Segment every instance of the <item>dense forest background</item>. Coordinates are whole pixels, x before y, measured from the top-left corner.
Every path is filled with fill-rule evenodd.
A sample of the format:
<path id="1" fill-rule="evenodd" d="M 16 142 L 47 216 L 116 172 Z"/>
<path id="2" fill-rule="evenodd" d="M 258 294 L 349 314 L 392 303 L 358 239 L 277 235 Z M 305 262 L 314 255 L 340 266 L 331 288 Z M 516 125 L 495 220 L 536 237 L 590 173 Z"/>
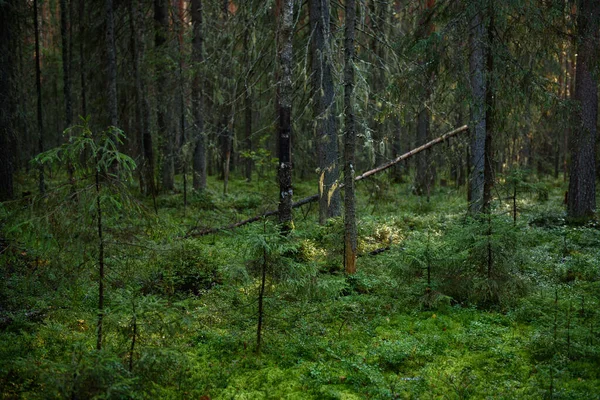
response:
<path id="1" fill-rule="evenodd" d="M 357 398 L 597 398 L 600 391 L 600 234 L 596 213 L 598 83 L 600 40 L 600 2 L 593 0 L 343 0 L 206 1 L 199 0 L 0 0 L 0 394 L 2 398 Z"/>

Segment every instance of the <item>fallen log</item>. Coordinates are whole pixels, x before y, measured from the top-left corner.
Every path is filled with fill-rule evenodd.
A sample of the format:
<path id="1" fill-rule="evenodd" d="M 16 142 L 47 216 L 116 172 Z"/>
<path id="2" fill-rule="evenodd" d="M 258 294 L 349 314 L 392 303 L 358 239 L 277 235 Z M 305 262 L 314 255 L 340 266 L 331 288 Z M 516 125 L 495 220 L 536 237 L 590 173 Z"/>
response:
<path id="1" fill-rule="evenodd" d="M 360 175 L 355 177 L 355 183 L 385 170 L 415 155 L 460 133 L 468 130 L 468 126 L 464 125 L 449 132 L 400 156 L 393 160 L 380 166 L 365 172 Z M 244 225 L 258 221 L 264 218 L 278 214 L 278 210 L 271 210 L 248 219 L 225 226 L 216 228 L 208 228 L 200 231 L 196 231 L 196 227 L 192 228 L 184 237 L 198 237 L 226 230 L 230 230 Z M 304 198 L 292 204 L 292 208 L 297 208 L 309 203 L 317 201 L 320 195 L 316 194 Z M 341 184 L 337 187 L 343 188 L 345 184 Z"/>

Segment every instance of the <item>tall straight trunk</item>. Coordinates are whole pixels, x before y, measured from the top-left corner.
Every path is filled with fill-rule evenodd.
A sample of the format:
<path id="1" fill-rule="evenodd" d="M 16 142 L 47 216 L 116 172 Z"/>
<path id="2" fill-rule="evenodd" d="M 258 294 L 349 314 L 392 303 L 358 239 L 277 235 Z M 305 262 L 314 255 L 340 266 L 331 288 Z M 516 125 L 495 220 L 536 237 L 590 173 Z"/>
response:
<path id="1" fill-rule="evenodd" d="M 312 81 L 314 113 L 317 137 L 317 149 L 320 173 L 319 184 L 319 223 L 324 224 L 328 218 L 339 216 L 341 199 L 339 190 L 335 184 L 339 176 L 337 129 L 335 115 L 334 86 L 332 72 L 332 57 L 330 23 L 330 11 L 329 0 L 309 0 L 311 35 Z"/>
<path id="2" fill-rule="evenodd" d="M 488 40 L 487 44 L 486 65 L 486 76 L 487 82 L 485 102 L 486 102 L 486 135 L 484 149 L 484 177 L 483 200 L 483 211 L 489 213 L 492 194 L 492 189 L 494 181 L 493 174 L 494 157 L 492 144 L 494 124 L 495 101 L 494 90 L 494 60 L 493 55 L 495 20 L 493 2 L 490 2 L 488 6 L 489 18 L 489 23 L 487 29 Z"/>
<path id="3" fill-rule="evenodd" d="M 14 0 L 10 0 L 0 3 L 0 201 L 10 200 L 13 196 L 13 160 L 10 153 L 10 149 L 13 136 L 13 106 L 14 102 L 11 82 L 13 77 L 12 49 L 10 47 L 11 41 L 11 28 L 14 18 L 13 12 Z"/>
<path id="4" fill-rule="evenodd" d="M 251 11 L 248 4 L 247 16 L 245 20 L 246 30 L 243 42 L 243 46 L 246 68 L 246 75 L 244 85 L 244 103 L 245 139 L 245 150 L 250 154 L 252 150 L 252 133 L 253 115 L 251 81 L 253 74 L 251 55 L 251 51 L 249 43 L 250 39 L 250 20 L 249 16 Z M 253 161 L 251 157 L 247 157 L 245 161 L 245 168 L 244 172 L 247 183 L 251 181 L 252 177 Z"/>
<path id="5" fill-rule="evenodd" d="M 65 128 L 69 128 L 72 124 L 73 118 L 72 100 L 71 79 L 71 65 L 69 29 L 70 22 L 67 4 L 67 0 L 60 0 L 60 4 L 62 51 L 63 77 L 64 84 L 63 87 L 63 91 L 65 111 Z"/>
<path id="6" fill-rule="evenodd" d="M 202 74 L 201 69 L 203 66 L 203 42 L 202 21 L 203 15 L 202 0 L 191 0 L 191 5 L 192 9 L 191 14 L 193 28 L 192 49 L 192 62 L 194 71 L 194 75 L 192 85 L 192 112 L 194 121 L 193 134 L 195 144 L 193 158 L 193 187 L 197 190 L 202 190 L 206 188 L 206 142 L 203 130 L 204 126 L 203 111 L 204 105 L 203 99 Z"/>
<path id="7" fill-rule="evenodd" d="M 86 71 L 84 47 L 84 36 L 86 23 L 85 22 L 85 0 L 79 0 L 79 8 L 78 12 L 79 20 L 79 52 L 80 57 L 79 61 L 80 73 L 81 99 L 81 115 L 86 118 L 87 115 L 87 109 L 86 86 Z"/>
<path id="8" fill-rule="evenodd" d="M 573 219 L 586 219 L 592 217 L 596 208 L 596 166 L 595 153 L 598 105 L 598 80 L 595 72 L 598 66 L 597 44 L 599 37 L 598 27 L 600 16 L 600 3 L 595 0 L 580 0 L 577 12 L 577 28 L 578 34 L 576 63 L 575 100 L 579 107 L 574 116 L 574 134 L 571 141 L 571 162 L 567 208 L 568 216 Z"/>
<path id="9" fill-rule="evenodd" d="M 473 215 L 479 214 L 483 211 L 484 199 L 484 178 L 486 127 L 486 114 L 485 109 L 486 91 L 485 66 L 485 27 L 483 17 L 483 7 L 480 7 L 471 18 L 470 25 L 470 58 L 469 63 L 471 91 L 471 162 L 469 211 Z"/>
<path id="10" fill-rule="evenodd" d="M 117 86 L 117 65 L 115 41 L 115 30 L 114 17 L 113 0 L 105 0 L 105 18 L 106 27 L 105 42 L 107 55 L 106 64 L 106 68 L 108 88 L 107 94 L 108 98 L 109 125 L 116 128 L 119 126 L 118 113 Z"/>
<path id="11" fill-rule="evenodd" d="M 231 74 L 231 61 L 226 58 L 220 74 L 221 78 L 221 88 L 225 101 L 220 107 L 221 111 L 221 127 L 220 136 L 221 142 L 222 174 L 224 183 L 223 188 L 223 193 L 227 195 L 228 188 L 233 141 L 233 132 L 231 120 L 232 118 L 232 107 L 230 99 L 234 99 L 235 95 L 229 94 L 232 89 L 229 81 Z M 229 37 L 226 33 L 229 26 L 229 0 L 222 0 L 221 15 L 221 29 L 224 33 L 222 36 L 222 47 L 228 55 L 230 50 L 229 41 Z"/>
<path id="12" fill-rule="evenodd" d="M 138 6 L 138 0 L 131 0 L 130 5 L 130 9 L 132 25 L 133 59 L 134 73 L 136 96 L 136 108 L 138 131 L 138 142 L 141 146 L 144 161 L 142 167 L 142 175 L 143 179 L 142 189 L 145 194 L 155 196 L 157 191 L 154 175 L 154 156 L 152 138 L 150 127 L 150 108 L 147 97 L 147 93 L 144 79 L 141 68 L 141 60 L 143 59 L 145 51 L 144 40 L 144 27 L 143 14 L 141 10 Z"/>
<path id="13" fill-rule="evenodd" d="M 426 60 L 421 60 L 422 67 L 424 71 L 422 78 L 423 91 L 422 106 L 417 117 L 417 126 L 416 145 L 419 146 L 427 142 L 431 139 L 431 134 L 430 130 L 431 122 L 431 114 L 427 104 L 430 100 L 432 93 L 432 87 L 435 74 L 426 67 Z M 416 159 L 415 193 L 420 196 L 426 195 L 429 201 L 429 196 L 434 184 L 434 172 L 433 159 L 429 150 L 418 155 Z M 418 39 L 423 40 L 430 36 L 435 31 L 435 26 L 431 21 L 431 17 L 435 4 L 435 0 L 427 0 L 425 3 L 425 9 L 416 34 Z"/>
<path id="14" fill-rule="evenodd" d="M 277 98 L 278 106 L 278 114 L 279 163 L 278 176 L 280 192 L 279 207 L 279 221 L 282 232 L 284 235 L 292 229 L 292 199 L 293 195 L 292 184 L 291 139 L 291 120 L 293 88 L 292 83 L 292 65 L 293 49 L 292 45 L 293 31 L 293 10 L 294 0 L 281 0 L 281 8 L 279 18 L 279 40 L 278 47 L 279 69 L 278 94 Z"/>
<path id="15" fill-rule="evenodd" d="M 344 182 L 345 186 L 344 207 L 344 259 L 345 273 L 350 274 L 356 273 L 357 241 L 356 207 L 354 173 L 356 140 L 354 105 L 354 87 L 355 73 L 354 69 L 355 51 L 355 43 L 356 4 L 354 0 L 346 0 L 345 7 L 344 52 L 344 119 L 345 123 L 344 142 Z"/>
<path id="16" fill-rule="evenodd" d="M 36 81 L 37 103 L 37 116 L 38 138 L 38 150 L 40 154 L 44 151 L 44 137 L 43 112 L 41 78 L 41 64 L 40 59 L 41 55 L 40 50 L 40 38 L 38 14 L 38 0 L 34 0 L 33 4 L 34 6 L 34 23 L 35 45 L 35 61 Z M 41 195 L 45 195 L 45 187 L 43 166 L 39 165 L 39 172 L 38 187 Z"/>
<path id="17" fill-rule="evenodd" d="M 157 106 L 156 110 L 158 135 L 161 139 L 162 166 L 161 171 L 161 185 L 163 190 L 173 190 L 174 186 L 174 167 L 173 146 L 174 136 L 167 123 L 170 109 L 170 103 L 167 95 L 165 92 L 165 86 L 168 85 L 169 78 L 165 70 L 163 61 L 166 56 L 167 47 L 166 44 L 169 27 L 168 18 L 168 5 L 167 0 L 154 0 L 154 29 L 155 34 L 154 39 L 155 47 L 159 60 L 157 67 L 157 83 L 156 88 Z"/>

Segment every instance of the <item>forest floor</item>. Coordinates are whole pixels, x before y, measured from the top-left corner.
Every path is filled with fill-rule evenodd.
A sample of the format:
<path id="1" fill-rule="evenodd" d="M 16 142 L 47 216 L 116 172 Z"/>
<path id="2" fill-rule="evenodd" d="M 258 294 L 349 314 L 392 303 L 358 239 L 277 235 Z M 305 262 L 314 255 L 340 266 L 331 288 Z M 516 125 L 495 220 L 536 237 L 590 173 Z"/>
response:
<path id="1" fill-rule="evenodd" d="M 334 219 L 324 226 L 317 225 L 316 203 L 294 211 L 295 231 L 283 239 L 272 222 L 262 221 L 233 230 L 201 237 L 186 237 L 190 229 L 225 225 L 276 208 L 277 188 L 273 176 L 249 182 L 232 179 L 227 196 L 220 193 L 222 182 L 210 179 L 208 192 L 190 195 L 184 210 L 181 177 L 177 181 L 178 192 L 157 197 L 158 215 L 153 214 L 152 202 L 110 191 L 103 200 L 106 267 L 106 295 L 102 351 L 96 350 L 98 301 L 97 236 L 94 191 L 83 188 L 73 197 L 57 189 L 45 198 L 27 199 L 0 206 L 0 398 L 46 399 L 53 398 L 252 399 L 489 399 L 600 399 L 600 225 L 571 226 L 565 223 L 563 200 L 565 185 L 562 181 L 498 181 L 492 216 L 476 222 L 466 217 L 465 189 L 439 187 L 429 200 L 412 195 L 409 184 L 391 184 L 384 178 L 362 182 L 358 187 L 359 245 L 358 274 L 347 278 L 342 271 L 342 219 Z M 261 349 L 257 355 L 258 302 L 263 272 L 265 277 Z M 295 187 L 295 199 L 312 194 L 317 182 L 303 182 Z M 518 185 L 516 203 L 512 199 L 514 184 Z M 389 247 L 375 256 L 368 253 Z M 60 187 L 57 177 L 50 186 Z"/>

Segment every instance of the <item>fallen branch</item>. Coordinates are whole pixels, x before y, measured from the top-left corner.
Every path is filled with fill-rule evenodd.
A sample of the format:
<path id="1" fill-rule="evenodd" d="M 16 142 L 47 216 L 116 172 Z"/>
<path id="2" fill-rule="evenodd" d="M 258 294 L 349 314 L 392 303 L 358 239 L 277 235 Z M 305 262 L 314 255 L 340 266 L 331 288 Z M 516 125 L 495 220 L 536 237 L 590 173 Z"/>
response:
<path id="1" fill-rule="evenodd" d="M 442 142 L 451 137 L 468 130 L 468 126 L 464 125 L 441 136 L 406 153 L 387 163 L 375 168 L 355 177 L 355 183 L 385 170 L 433 146 Z M 225 226 L 216 228 L 208 228 L 200 231 L 194 232 L 197 228 L 194 228 L 187 233 L 185 237 L 198 237 L 226 230 L 230 230 L 244 225 L 258 221 L 264 218 L 278 214 L 278 210 L 270 210 L 254 217 Z M 320 195 L 316 194 L 302 199 L 292 204 L 292 208 L 297 208 L 309 203 L 317 201 Z M 344 188 L 343 183 L 338 188 Z"/>

